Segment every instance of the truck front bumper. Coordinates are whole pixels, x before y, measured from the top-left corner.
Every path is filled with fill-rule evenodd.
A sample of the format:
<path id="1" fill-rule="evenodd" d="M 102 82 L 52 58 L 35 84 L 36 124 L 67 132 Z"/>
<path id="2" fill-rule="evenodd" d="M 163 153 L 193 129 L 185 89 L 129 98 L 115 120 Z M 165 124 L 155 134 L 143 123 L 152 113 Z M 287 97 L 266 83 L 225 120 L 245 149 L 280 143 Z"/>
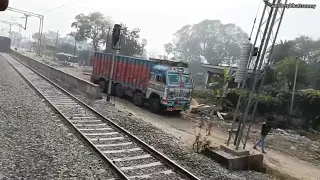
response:
<path id="1" fill-rule="evenodd" d="M 165 106 L 166 110 L 169 111 L 177 111 L 188 110 L 190 107 L 190 101 L 162 101 L 162 105 Z"/>

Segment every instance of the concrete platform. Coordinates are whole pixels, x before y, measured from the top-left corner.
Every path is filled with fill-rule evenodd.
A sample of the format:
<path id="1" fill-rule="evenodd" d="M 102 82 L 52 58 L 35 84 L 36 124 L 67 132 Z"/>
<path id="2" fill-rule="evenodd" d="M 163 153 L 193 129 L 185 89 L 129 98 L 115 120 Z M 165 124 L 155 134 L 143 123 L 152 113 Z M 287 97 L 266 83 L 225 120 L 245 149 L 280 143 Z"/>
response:
<path id="1" fill-rule="evenodd" d="M 265 173 L 266 169 L 263 164 L 263 154 L 259 153 L 251 153 L 250 155 L 249 151 L 245 150 L 239 148 L 239 150 L 235 150 L 234 146 L 231 146 L 221 145 L 219 150 L 210 149 L 206 149 L 203 153 L 205 156 L 209 157 L 219 163 L 226 167 L 227 169 L 232 170 L 252 170 Z"/>

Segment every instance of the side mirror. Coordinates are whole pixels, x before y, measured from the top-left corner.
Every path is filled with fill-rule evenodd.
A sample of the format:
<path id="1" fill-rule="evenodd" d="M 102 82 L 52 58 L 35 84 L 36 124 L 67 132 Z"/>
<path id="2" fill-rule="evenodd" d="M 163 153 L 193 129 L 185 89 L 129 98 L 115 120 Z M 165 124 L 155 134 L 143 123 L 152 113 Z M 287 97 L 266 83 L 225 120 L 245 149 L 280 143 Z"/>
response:
<path id="1" fill-rule="evenodd" d="M 0 11 L 5 11 L 7 9 L 9 2 L 9 0 L 0 0 Z"/>

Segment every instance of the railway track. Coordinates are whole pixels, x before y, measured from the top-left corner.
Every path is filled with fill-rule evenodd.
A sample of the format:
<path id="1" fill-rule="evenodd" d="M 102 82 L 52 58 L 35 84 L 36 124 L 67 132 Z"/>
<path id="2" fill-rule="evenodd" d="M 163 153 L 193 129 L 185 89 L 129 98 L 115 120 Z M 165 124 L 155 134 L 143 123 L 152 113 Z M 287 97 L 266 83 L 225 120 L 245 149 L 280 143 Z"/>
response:
<path id="1" fill-rule="evenodd" d="M 156 150 L 152 147 L 148 145 L 138 138 L 99 113 L 83 102 L 75 97 L 59 86 L 19 60 L 14 58 L 7 54 L 1 54 L 28 84 L 36 90 L 61 116 L 91 147 L 114 171 L 118 175 L 119 179 L 150 179 L 155 180 L 159 179 L 163 180 L 168 179 L 172 180 L 181 179 L 198 180 L 198 178 Z"/>

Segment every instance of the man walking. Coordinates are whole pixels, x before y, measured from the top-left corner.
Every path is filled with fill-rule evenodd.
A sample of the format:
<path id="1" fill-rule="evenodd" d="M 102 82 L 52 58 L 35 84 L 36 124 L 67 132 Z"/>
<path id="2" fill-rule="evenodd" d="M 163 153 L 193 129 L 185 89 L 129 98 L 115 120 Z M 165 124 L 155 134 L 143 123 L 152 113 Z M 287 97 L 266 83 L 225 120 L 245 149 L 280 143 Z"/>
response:
<path id="1" fill-rule="evenodd" d="M 270 122 L 272 121 L 272 117 L 269 117 L 267 120 L 267 122 L 265 122 L 262 124 L 261 131 L 261 137 L 259 141 L 253 146 L 254 149 L 258 149 L 255 147 L 260 144 L 261 145 L 261 149 L 262 153 L 266 153 L 264 149 L 264 145 L 265 139 L 269 132 L 270 132 L 271 126 Z"/>

